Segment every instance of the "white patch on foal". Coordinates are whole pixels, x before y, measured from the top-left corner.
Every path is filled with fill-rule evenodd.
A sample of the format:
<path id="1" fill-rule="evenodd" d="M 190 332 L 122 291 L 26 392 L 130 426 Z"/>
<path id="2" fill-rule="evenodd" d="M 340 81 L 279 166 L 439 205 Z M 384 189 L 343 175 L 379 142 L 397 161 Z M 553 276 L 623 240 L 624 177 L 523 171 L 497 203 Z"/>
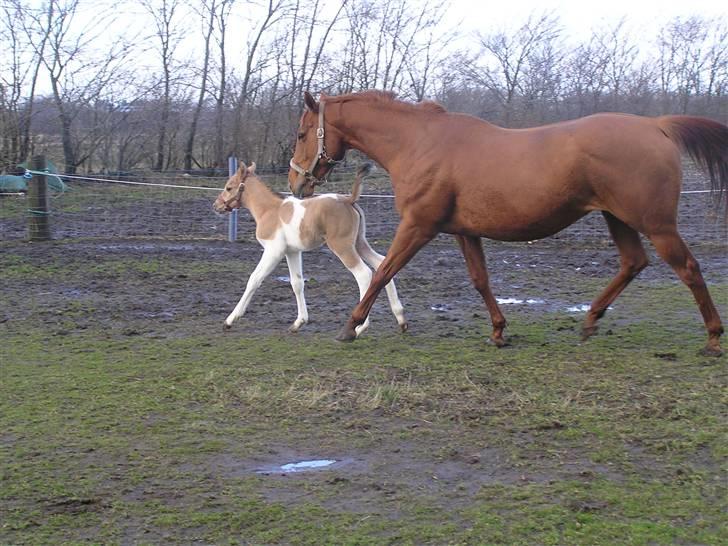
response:
<path id="1" fill-rule="evenodd" d="M 293 214 L 289 223 L 282 223 L 281 229 L 284 235 L 285 241 L 289 248 L 301 251 L 309 250 L 304 244 L 301 238 L 301 232 L 300 228 L 307 209 L 303 205 L 301 200 L 294 197 L 287 197 L 284 202 L 292 203 L 293 207 Z"/>

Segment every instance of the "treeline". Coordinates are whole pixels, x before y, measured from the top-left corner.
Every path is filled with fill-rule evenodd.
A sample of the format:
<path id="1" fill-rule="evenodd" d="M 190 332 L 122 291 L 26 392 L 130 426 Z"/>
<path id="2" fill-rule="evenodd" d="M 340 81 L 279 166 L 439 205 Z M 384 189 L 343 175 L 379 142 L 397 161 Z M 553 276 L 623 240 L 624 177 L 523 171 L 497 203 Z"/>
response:
<path id="1" fill-rule="evenodd" d="M 629 20 L 592 31 L 590 38 L 579 41 L 567 33 L 556 14 L 536 14 L 506 30 L 488 28 L 468 37 L 446 26 L 446 0 L 346 0 L 326 3 L 322 0 L 265 0 L 263 4 L 232 0 L 123 0 L 107 4 L 85 0 L 46 0 L 41 8 L 29 0 L 3 0 L 0 39 L 0 170 L 11 171 L 35 151 L 54 156 L 65 172 L 123 172 L 133 170 L 205 170 L 224 167 L 230 153 L 271 167 L 287 165 L 304 90 L 335 94 L 375 88 L 394 91 L 409 100 L 435 99 L 451 110 L 469 113 L 505 127 L 522 127 L 577 117 L 600 111 L 619 111 L 650 115 L 667 113 L 696 114 L 728 121 L 728 27 L 725 19 L 683 18 L 670 21 L 653 36 L 633 36 L 629 31 Z"/>

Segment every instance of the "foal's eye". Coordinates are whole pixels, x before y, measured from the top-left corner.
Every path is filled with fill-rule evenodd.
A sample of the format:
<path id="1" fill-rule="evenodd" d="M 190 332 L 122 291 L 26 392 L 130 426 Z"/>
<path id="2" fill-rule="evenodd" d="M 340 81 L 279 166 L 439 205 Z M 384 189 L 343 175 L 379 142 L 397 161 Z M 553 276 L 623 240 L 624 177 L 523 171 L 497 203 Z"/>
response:
<path id="1" fill-rule="evenodd" d="M 298 140 L 304 140 L 306 135 L 305 131 L 300 133 L 298 133 L 297 138 L 298 136 Z"/>

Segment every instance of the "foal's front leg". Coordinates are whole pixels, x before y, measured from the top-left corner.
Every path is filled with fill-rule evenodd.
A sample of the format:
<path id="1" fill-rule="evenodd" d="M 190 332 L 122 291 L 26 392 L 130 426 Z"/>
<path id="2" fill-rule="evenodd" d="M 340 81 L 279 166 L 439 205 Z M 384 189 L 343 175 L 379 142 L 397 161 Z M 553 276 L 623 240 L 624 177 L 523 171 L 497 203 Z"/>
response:
<path id="1" fill-rule="evenodd" d="M 303 324 L 308 322 L 308 315 L 304 293 L 304 282 L 302 270 L 302 252 L 291 251 L 286 253 L 286 257 L 289 273 L 290 282 L 296 298 L 298 314 L 296 319 L 289 329 L 290 332 L 297 332 Z"/>
<path id="2" fill-rule="evenodd" d="M 230 315 L 226 318 L 223 328 L 228 329 L 232 326 L 233 322 L 240 318 L 245 312 L 254 294 L 261 285 L 263 280 L 268 277 L 275 268 L 282 258 L 284 254 L 284 247 L 271 244 L 265 247 L 260 261 L 248 280 L 244 294 Z"/>

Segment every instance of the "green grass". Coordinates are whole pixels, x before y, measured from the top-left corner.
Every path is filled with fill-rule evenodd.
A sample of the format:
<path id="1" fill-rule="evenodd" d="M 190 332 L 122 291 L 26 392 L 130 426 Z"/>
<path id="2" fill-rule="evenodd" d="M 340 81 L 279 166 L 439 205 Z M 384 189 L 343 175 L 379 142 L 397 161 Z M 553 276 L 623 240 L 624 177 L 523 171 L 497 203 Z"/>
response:
<path id="1" fill-rule="evenodd" d="M 56 338 L 34 329 L 3 335 L 0 411 L 2 543 L 23 544 L 97 543 L 164 542 L 354 544 L 408 543 L 507 544 L 724 543 L 728 538 L 722 525 L 725 506 L 725 363 L 696 356 L 701 335 L 688 335 L 674 360 L 655 356 L 661 334 L 634 324 L 619 342 L 607 335 L 584 345 L 573 345 L 573 332 L 557 330 L 554 321 L 513 320 L 519 346 L 500 350 L 485 346 L 479 336 L 443 340 L 424 336 L 371 336 L 351 345 L 338 345 L 327 337 L 189 335 L 171 339 L 125 338 L 93 331 Z M 324 472 L 290 479 L 257 475 L 251 469 L 267 452 L 311 452 L 317 449 L 367 460 L 368 467 L 337 482 Z M 464 478 L 441 487 L 417 470 L 419 465 L 444 465 L 466 452 L 495 449 L 507 471 L 474 487 Z M 411 454 L 412 475 L 387 470 L 387 454 L 378 448 L 398 445 Z M 472 466 L 473 475 L 489 472 L 488 460 Z M 576 460 L 579 473 L 564 472 L 565 463 Z"/>

